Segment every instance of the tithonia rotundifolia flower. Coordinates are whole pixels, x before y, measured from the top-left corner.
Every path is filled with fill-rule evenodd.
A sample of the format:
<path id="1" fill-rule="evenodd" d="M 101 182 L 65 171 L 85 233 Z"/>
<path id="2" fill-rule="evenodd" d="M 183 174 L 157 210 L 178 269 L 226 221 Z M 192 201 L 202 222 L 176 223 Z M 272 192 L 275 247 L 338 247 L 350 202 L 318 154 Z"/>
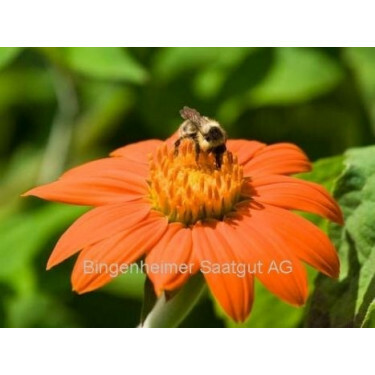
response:
<path id="1" fill-rule="evenodd" d="M 109 157 L 90 162 L 67 171 L 57 181 L 32 189 L 25 194 L 52 201 L 94 207 L 72 224 L 59 240 L 48 261 L 47 270 L 79 252 L 72 274 L 73 289 L 79 293 L 85 293 L 101 287 L 111 281 L 110 273 L 84 273 L 85 260 L 99 264 L 131 264 L 144 258 L 146 265 L 165 264 L 189 265 L 189 272 L 181 272 L 171 267 L 170 272 L 157 272 L 155 267 L 145 268 L 157 294 L 181 288 L 191 275 L 200 272 L 203 264 L 225 265 L 230 264 L 263 265 L 262 272 L 246 272 L 244 276 L 233 272 L 220 272 L 220 266 L 213 272 L 204 272 L 204 277 L 212 293 L 225 312 L 236 321 L 243 321 L 248 317 L 253 303 L 255 278 L 279 298 L 293 305 L 299 306 L 304 304 L 308 296 L 306 272 L 303 263 L 307 263 L 329 277 L 337 277 L 339 273 L 339 261 L 334 247 L 325 233 L 293 210 L 314 213 L 337 223 L 343 223 L 341 211 L 337 204 L 322 186 L 290 176 L 311 170 L 311 164 L 302 150 L 289 142 L 269 145 L 253 140 L 226 140 L 225 132 L 220 149 L 209 148 L 215 139 L 208 136 L 209 128 L 218 123 L 192 110 L 195 116 L 183 116 L 188 128 L 165 141 L 149 140 L 131 144 L 116 150 Z M 271 266 L 287 261 L 291 272 L 267 272 Z"/>

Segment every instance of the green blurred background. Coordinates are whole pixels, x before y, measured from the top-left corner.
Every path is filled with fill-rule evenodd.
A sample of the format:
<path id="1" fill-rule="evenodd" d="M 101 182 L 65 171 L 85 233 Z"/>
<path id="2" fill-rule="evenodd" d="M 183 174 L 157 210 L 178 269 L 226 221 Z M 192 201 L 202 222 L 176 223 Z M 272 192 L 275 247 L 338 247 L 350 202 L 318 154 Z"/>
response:
<path id="1" fill-rule="evenodd" d="M 24 48 L 0 48 L 0 327 L 129 327 L 138 325 L 143 291 L 143 276 L 125 275 L 98 291 L 79 297 L 71 291 L 70 275 L 74 258 L 46 273 L 45 264 L 57 238 L 86 208 L 47 203 L 33 198 L 19 198 L 21 193 L 38 184 L 52 181 L 66 169 L 92 159 L 103 157 L 116 147 L 147 138 L 165 138 L 176 130 L 181 121 L 178 111 L 186 104 L 221 122 L 232 138 L 257 139 L 268 143 L 284 141 L 293 142 L 302 147 L 313 160 L 341 154 L 350 147 L 374 143 L 375 125 L 375 49 L 369 48 Z M 257 285 L 254 310 L 246 326 L 257 327 L 297 327 L 303 325 L 304 310 L 287 306 Z M 188 327 L 221 327 L 229 324 L 207 294 L 181 326 Z"/>

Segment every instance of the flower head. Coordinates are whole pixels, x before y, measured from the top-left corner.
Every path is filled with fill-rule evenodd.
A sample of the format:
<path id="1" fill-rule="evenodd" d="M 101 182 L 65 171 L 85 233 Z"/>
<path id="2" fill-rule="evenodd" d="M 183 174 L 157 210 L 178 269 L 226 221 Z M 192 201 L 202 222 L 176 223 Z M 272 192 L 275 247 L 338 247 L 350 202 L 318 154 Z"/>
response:
<path id="1" fill-rule="evenodd" d="M 307 282 L 305 270 L 301 261 L 309 264 L 330 277 L 338 277 L 339 262 L 334 248 L 327 236 L 310 222 L 289 210 L 299 210 L 314 213 L 338 223 L 343 221 L 340 209 L 325 189 L 314 183 L 304 181 L 290 176 L 295 173 L 309 171 L 311 166 L 306 156 L 297 146 L 285 143 L 268 146 L 260 142 L 243 140 L 228 140 L 221 168 L 217 169 L 212 155 L 201 153 L 198 157 L 190 140 L 183 141 L 178 156 L 173 151 L 173 137 L 167 141 L 151 140 L 128 145 L 113 152 L 110 157 L 87 163 L 63 174 L 59 180 L 30 190 L 24 195 L 33 195 L 47 200 L 94 207 L 75 222 L 60 238 L 48 261 L 48 269 L 79 252 L 72 276 L 73 289 L 82 294 L 103 286 L 112 279 L 109 273 L 84 273 L 84 262 L 89 260 L 99 264 L 130 264 L 144 257 L 147 264 L 191 264 L 190 273 L 171 268 L 169 273 L 154 272 L 152 266 L 147 270 L 157 293 L 180 288 L 192 274 L 200 271 L 205 261 L 215 265 L 263 263 L 263 272 L 247 272 L 241 276 L 232 272 L 203 272 L 209 288 L 227 314 L 237 321 L 243 321 L 249 315 L 253 301 L 254 277 L 258 278 L 270 291 L 285 301 L 295 305 L 303 305 L 307 297 Z M 271 266 L 289 261 L 291 272 L 268 272 Z"/>
<path id="2" fill-rule="evenodd" d="M 223 158 L 223 163 L 220 169 L 215 168 L 214 155 L 200 154 L 198 160 L 191 141 L 185 141 L 181 148 L 180 153 L 176 157 L 172 149 L 166 144 L 158 149 L 155 156 L 150 158 L 150 195 L 154 209 L 163 213 L 168 217 L 169 222 L 181 222 L 188 226 L 195 224 L 198 220 L 213 219 L 222 220 L 225 215 L 232 211 L 237 203 L 241 200 L 241 192 L 244 181 L 242 169 L 238 162 L 237 157 L 230 152 L 226 153 Z"/>

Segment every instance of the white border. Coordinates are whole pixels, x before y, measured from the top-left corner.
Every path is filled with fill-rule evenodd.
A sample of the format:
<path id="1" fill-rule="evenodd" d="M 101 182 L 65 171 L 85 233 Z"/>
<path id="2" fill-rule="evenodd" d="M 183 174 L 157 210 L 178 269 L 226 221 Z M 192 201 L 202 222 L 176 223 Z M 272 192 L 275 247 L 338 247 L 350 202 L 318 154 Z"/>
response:
<path id="1" fill-rule="evenodd" d="M 41 374 L 110 374 L 114 373 L 135 374 L 151 373 L 174 374 L 254 374 L 338 374 L 342 369 L 344 373 L 359 373 L 370 370 L 373 366 L 373 332 L 369 329 L 224 329 L 159 329 L 155 330 L 135 329 L 11 329 L 1 331 L 0 350 L 1 354 L 0 371 L 4 374 L 36 373 Z"/>
<path id="2" fill-rule="evenodd" d="M 4 3 L 1 8 L 0 45 L 7 46 L 175 46 L 347 46 L 355 45 L 366 46 L 375 46 L 375 39 L 373 23 L 374 11 L 374 2 L 367 0 L 348 1 L 326 0 L 305 1 L 295 0 L 268 0 L 256 1 L 234 0 L 230 1 L 192 0 L 185 2 L 170 0 L 139 0 L 135 1 L 111 0 L 102 1 L 94 0 L 55 0 L 13 0 Z"/>

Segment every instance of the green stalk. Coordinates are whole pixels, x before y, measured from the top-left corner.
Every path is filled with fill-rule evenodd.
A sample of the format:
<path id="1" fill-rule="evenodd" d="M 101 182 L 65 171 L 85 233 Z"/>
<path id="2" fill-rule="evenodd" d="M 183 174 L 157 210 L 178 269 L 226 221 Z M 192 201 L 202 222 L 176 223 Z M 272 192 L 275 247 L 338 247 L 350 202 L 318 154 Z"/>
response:
<path id="1" fill-rule="evenodd" d="M 139 327 L 146 328 L 173 328 L 178 326 L 190 312 L 203 294 L 206 285 L 203 276 L 199 273 L 191 278 L 176 294 L 171 297 L 167 297 L 165 293 L 157 300 L 154 306 L 143 322 Z"/>

